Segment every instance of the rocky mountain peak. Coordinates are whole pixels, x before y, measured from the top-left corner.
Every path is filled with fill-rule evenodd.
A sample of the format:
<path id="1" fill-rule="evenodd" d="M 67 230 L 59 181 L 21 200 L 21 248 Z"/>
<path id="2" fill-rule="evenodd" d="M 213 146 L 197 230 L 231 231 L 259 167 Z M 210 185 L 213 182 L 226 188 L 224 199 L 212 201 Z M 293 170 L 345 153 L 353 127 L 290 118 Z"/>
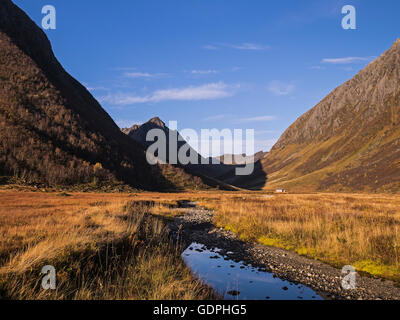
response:
<path id="1" fill-rule="evenodd" d="M 158 117 L 155 117 L 151 119 L 147 122 L 150 123 L 151 123 L 163 128 L 166 128 L 166 124 Z"/>

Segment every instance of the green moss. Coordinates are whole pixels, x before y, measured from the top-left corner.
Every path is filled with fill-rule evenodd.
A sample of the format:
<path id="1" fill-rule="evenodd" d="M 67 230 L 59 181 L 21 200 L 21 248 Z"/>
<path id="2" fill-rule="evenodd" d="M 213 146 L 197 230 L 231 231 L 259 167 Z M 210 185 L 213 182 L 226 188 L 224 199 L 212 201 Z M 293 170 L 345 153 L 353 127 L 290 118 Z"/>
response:
<path id="1" fill-rule="evenodd" d="M 314 248 L 313 248 L 302 247 L 295 250 L 297 254 L 310 257 L 316 257 L 317 253 L 317 250 Z"/>
<path id="2" fill-rule="evenodd" d="M 258 242 L 264 245 L 274 247 L 278 247 L 283 248 L 284 246 L 284 245 L 280 239 L 272 238 L 265 236 L 263 236 L 258 239 Z"/>
<path id="3" fill-rule="evenodd" d="M 257 241 L 262 244 L 268 246 L 282 248 L 288 250 L 293 250 L 294 248 L 294 246 L 290 243 L 279 238 L 274 238 L 266 236 L 261 236 Z"/>
<path id="4" fill-rule="evenodd" d="M 353 263 L 353 265 L 356 270 L 366 272 L 372 275 L 381 276 L 382 276 L 395 279 L 395 278 L 399 278 L 399 276 L 400 268 L 394 266 L 390 266 L 382 264 L 379 263 L 371 260 L 362 260 L 360 261 Z"/>

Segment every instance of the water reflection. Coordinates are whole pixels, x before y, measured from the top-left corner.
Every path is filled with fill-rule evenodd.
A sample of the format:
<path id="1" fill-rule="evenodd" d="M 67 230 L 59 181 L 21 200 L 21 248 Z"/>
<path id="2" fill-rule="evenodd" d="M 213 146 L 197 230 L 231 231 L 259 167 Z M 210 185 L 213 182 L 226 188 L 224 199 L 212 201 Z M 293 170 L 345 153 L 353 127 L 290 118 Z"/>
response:
<path id="1" fill-rule="evenodd" d="M 212 287 L 226 299 L 251 300 L 322 300 L 322 298 L 311 289 L 305 286 L 292 283 L 278 278 L 272 274 L 242 263 L 231 260 L 227 257 L 221 256 L 218 249 L 211 251 L 206 249 L 204 245 L 197 243 L 192 243 L 185 251 L 182 255 L 185 262 L 200 279 Z"/>

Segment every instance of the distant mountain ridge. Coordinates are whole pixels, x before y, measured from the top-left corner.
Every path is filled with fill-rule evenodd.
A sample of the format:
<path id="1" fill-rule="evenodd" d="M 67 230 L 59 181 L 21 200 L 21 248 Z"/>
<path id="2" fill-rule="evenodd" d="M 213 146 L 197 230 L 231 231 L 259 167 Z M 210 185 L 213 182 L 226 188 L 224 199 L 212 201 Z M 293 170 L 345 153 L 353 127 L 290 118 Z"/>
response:
<path id="1" fill-rule="evenodd" d="M 262 168 L 239 184 L 244 187 L 255 182 L 260 188 L 273 189 L 280 186 L 290 191 L 356 191 L 379 192 L 396 192 L 400 190 L 400 39 L 397 39 L 391 48 L 361 71 L 353 78 L 337 88 L 318 104 L 303 115 L 287 129 L 269 153 L 262 161 Z M 258 175 L 267 174 L 268 178 L 266 185 L 261 181 L 257 184 Z"/>
<path id="2" fill-rule="evenodd" d="M 188 144 L 178 132 L 176 132 L 177 137 L 179 137 L 177 144 L 177 150 L 184 147 L 197 159 L 197 164 L 193 164 L 183 165 L 178 162 L 177 166 L 184 169 L 187 173 L 198 175 L 205 178 L 209 178 L 218 184 L 218 183 L 227 184 L 225 180 L 228 175 L 231 179 L 231 176 L 234 175 L 235 168 L 243 164 L 225 164 L 217 158 L 204 158 Z M 153 129 L 158 129 L 164 132 L 167 139 L 167 150 L 169 150 L 169 140 L 170 130 L 160 118 L 155 117 L 141 125 L 134 125 L 130 128 L 124 128 L 120 130 L 147 149 L 154 142 L 145 140 L 149 131 Z M 165 159 L 161 158 L 162 161 L 169 162 L 168 153 Z"/>
<path id="3" fill-rule="evenodd" d="M 237 155 L 227 154 L 217 157 L 217 159 L 226 164 L 226 162 L 224 161 L 230 162 L 232 158 L 234 164 L 243 164 L 250 161 L 255 162 L 262 160 L 263 158 L 267 156 L 268 152 L 258 151 L 260 152 L 258 152 L 251 156 L 246 156 L 246 154 Z M 240 159 L 238 161 L 237 157 L 238 158 Z"/>

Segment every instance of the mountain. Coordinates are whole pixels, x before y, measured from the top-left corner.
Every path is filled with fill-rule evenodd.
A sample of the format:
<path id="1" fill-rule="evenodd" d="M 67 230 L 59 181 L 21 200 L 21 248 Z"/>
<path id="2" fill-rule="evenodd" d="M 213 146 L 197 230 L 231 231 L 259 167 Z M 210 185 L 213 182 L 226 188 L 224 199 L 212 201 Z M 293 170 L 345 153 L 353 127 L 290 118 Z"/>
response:
<path id="1" fill-rule="evenodd" d="M 146 136 L 148 131 L 152 129 L 160 129 L 166 133 L 167 134 L 169 129 L 167 128 L 165 124 L 160 118 L 156 117 L 154 117 L 144 124 L 142 125 L 134 125 L 130 128 L 125 128 L 121 129 L 121 131 L 132 138 L 141 144 L 151 145 L 146 140 Z"/>
<path id="2" fill-rule="evenodd" d="M 229 154 L 225 154 L 221 156 L 217 157 L 217 159 L 223 163 L 228 162 L 227 164 L 231 163 L 231 158 L 234 165 L 235 164 L 239 164 L 239 165 L 243 164 L 248 163 L 252 160 L 255 164 L 258 161 L 262 160 L 269 153 L 267 152 L 260 151 L 251 156 L 246 156 L 246 154 L 242 154 L 241 157 L 242 157 L 238 162 L 237 158 L 235 162 L 235 157 L 236 155 Z"/>
<path id="3" fill-rule="evenodd" d="M 141 125 L 134 125 L 130 128 L 124 128 L 120 130 L 126 134 L 135 141 L 141 145 L 146 149 L 155 142 L 153 141 L 147 141 L 146 138 L 147 135 L 150 130 L 158 129 L 165 133 L 167 145 L 166 147 L 167 153 L 165 158 L 160 155 L 158 158 L 164 162 L 169 162 L 168 152 L 169 148 L 169 135 L 171 131 L 161 119 L 156 116 L 145 123 Z M 186 145 L 186 141 L 177 141 L 178 150 L 184 145 Z M 199 156 L 197 152 L 190 147 L 190 151 L 198 157 Z M 177 136 L 180 136 L 179 133 L 176 132 Z"/>
<path id="4" fill-rule="evenodd" d="M 252 175 L 239 183 L 243 187 L 256 184 L 258 188 L 271 189 L 282 187 L 290 191 L 344 191 L 395 192 L 400 190 L 400 39 L 398 39 L 391 48 L 361 71 L 353 78 L 337 88 L 318 104 L 302 116 L 286 130 L 269 154 L 261 162 L 261 167 Z M 263 183 L 259 176 L 267 174 L 267 184 Z"/>
<path id="5" fill-rule="evenodd" d="M 165 150 L 169 150 L 170 141 L 169 140 L 170 134 L 174 134 L 178 137 L 177 144 L 177 151 L 184 147 L 188 155 L 191 154 L 197 160 L 197 164 L 183 164 L 179 163 L 175 166 L 183 169 L 188 173 L 201 177 L 205 183 L 224 188 L 232 189 L 233 188 L 220 177 L 224 177 L 228 172 L 233 172 L 237 165 L 226 165 L 216 158 L 204 158 L 188 144 L 178 132 L 171 131 L 161 119 L 157 117 L 155 117 L 141 125 L 135 125 L 130 128 L 124 128 L 120 130 L 135 141 L 141 144 L 146 149 L 155 142 L 145 140 L 149 130 L 156 129 L 161 130 L 165 135 L 167 139 L 167 146 Z M 160 156 L 158 158 L 164 162 L 170 162 L 168 151 L 165 158 Z"/>
<path id="6" fill-rule="evenodd" d="M 54 186 L 63 185 L 90 184 L 94 185 L 127 184 L 134 188 L 157 190 L 186 186 L 197 187 L 204 184 L 189 175 L 170 166 L 157 167 L 147 164 L 143 147 L 122 133 L 112 119 L 86 89 L 66 72 L 54 56 L 50 43 L 43 31 L 20 9 L 9 0 L 0 0 L 0 174 L 14 177 L 23 182 Z"/>

